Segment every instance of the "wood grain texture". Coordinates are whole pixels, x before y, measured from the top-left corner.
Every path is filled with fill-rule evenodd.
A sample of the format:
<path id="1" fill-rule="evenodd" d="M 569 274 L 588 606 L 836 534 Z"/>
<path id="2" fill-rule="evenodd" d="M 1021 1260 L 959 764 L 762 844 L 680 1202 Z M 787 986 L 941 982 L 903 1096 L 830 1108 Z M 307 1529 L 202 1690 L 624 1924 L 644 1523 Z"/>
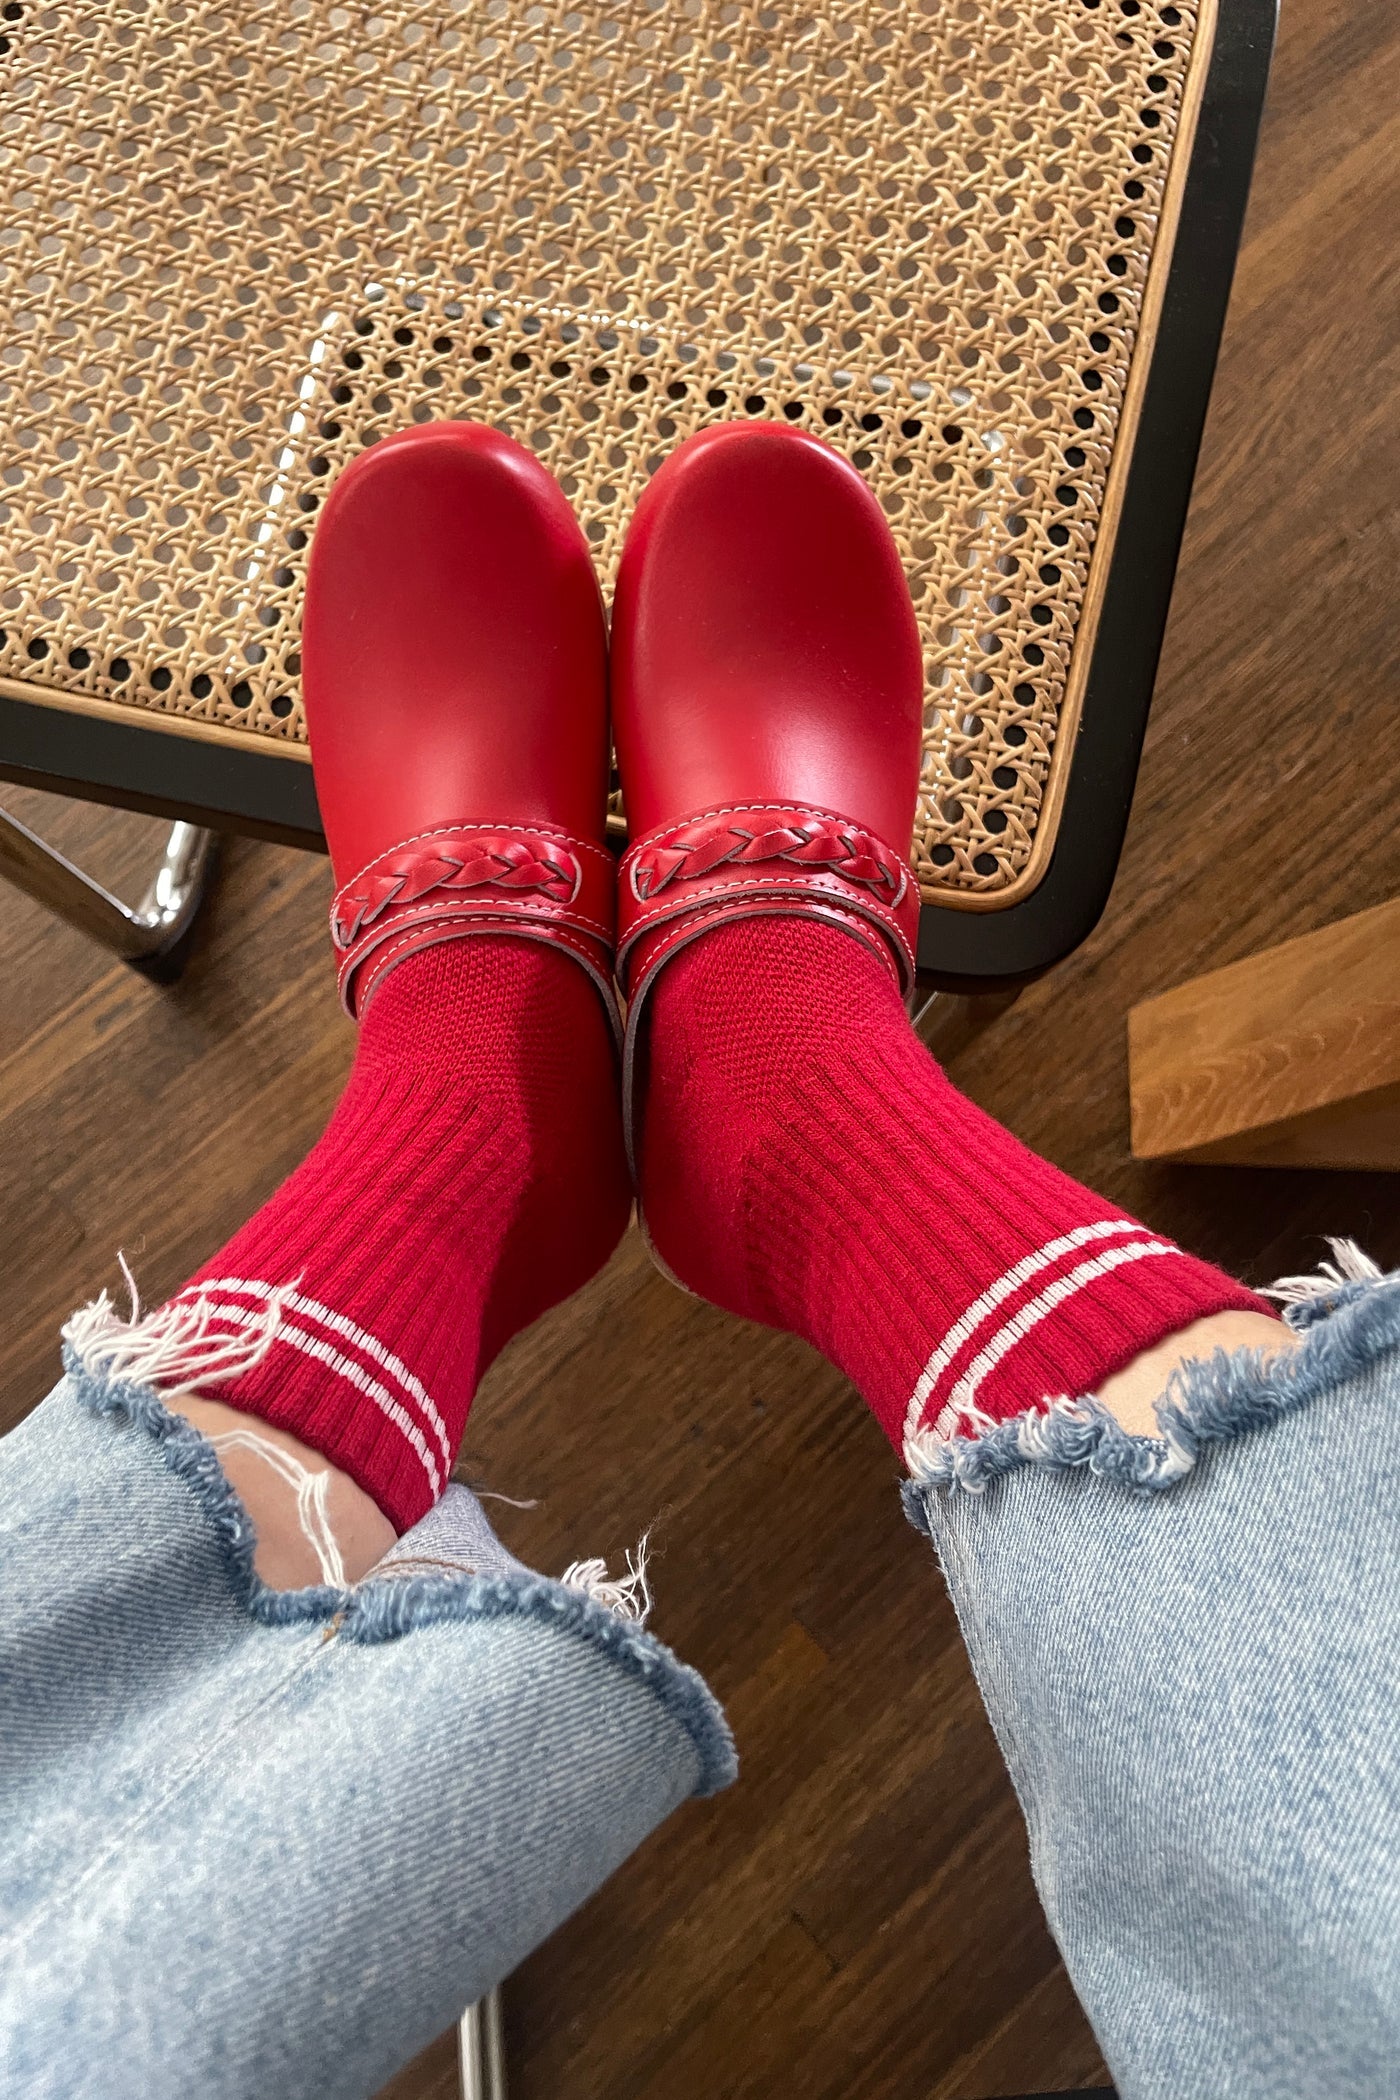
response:
<path id="1" fill-rule="evenodd" d="M 654 1526 L 659 1633 L 708 1674 L 735 1719 L 744 1775 L 727 1797 L 686 1809 L 511 1981 L 507 1995 L 514 2100 L 961 2100 L 1090 2084 L 1103 2073 L 1034 1901 L 1020 1823 L 927 1549 L 899 1516 L 893 1455 L 845 1383 L 802 1345 L 716 1314 L 665 1284 L 632 1237 L 597 1283 L 512 1346 L 486 1381 L 467 1434 L 466 1473 L 540 1507 L 499 1513 L 510 1545 L 545 1568 L 624 1547 Z M 1400 276 L 1393 265 L 1400 182 L 1400 18 L 1366 0 L 1299 0 L 1287 9 L 1254 206 L 1131 833 L 1113 903 L 1094 938 L 959 1060 L 957 1079 L 1028 1141 L 1150 1222 L 1255 1281 L 1316 1264 L 1325 1232 L 1352 1232 L 1385 1264 L 1400 1262 L 1395 1183 L 1380 1175 L 1174 1166 L 1130 1159 L 1125 1018 L 1128 1008 L 1186 979 L 1400 894 L 1397 576 L 1400 572 Z M 52 1380 L 57 1324 L 129 1255 L 152 1296 L 172 1288 L 262 1200 L 317 1134 L 346 1072 L 351 1036 L 335 1009 L 324 930 L 330 871 L 312 857 L 246 843 L 233 847 L 202 949 L 178 993 L 158 994 L 24 903 L 5 904 L 0 1022 L 0 1120 L 6 1176 L 0 1390 L 14 1419 Z M 136 886 L 159 826 L 74 808 L 57 825 L 65 847 Z M 453 2060 L 444 2042 L 394 2082 L 394 2100 L 447 2100 Z M 41 822 L 39 798 L 15 798 L 27 821 Z"/>
<path id="2" fill-rule="evenodd" d="M 1172 1156 L 1203 1164 L 1311 1167 L 1400 1171 L 1400 1084 L 1378 1088 L 1343 1102 L 1334 1102 Z"/>
<path id="3" fill-rule="evenodd" d="M 1128 1016 L 1133 1153 L 1140 1159 L 1169 1157 L 1219 1161 L 1400 1168 L 1400 905 L 1399 898 L 1185 983 L 1136 1006 Z"/>

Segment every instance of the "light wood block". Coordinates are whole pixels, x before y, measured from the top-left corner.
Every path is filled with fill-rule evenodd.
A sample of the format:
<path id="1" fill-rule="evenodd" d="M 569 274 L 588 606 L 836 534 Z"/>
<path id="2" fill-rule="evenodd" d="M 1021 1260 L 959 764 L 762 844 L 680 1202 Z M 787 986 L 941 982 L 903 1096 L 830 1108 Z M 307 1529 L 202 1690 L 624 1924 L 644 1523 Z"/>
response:
<path id="1" fill-rule="evenodd" d="M 1196 979 L 1132 1009 L 1129 1018 L 1132 1149 L 1137 1158 L 1400 1170 L 1400 898 Z"/>

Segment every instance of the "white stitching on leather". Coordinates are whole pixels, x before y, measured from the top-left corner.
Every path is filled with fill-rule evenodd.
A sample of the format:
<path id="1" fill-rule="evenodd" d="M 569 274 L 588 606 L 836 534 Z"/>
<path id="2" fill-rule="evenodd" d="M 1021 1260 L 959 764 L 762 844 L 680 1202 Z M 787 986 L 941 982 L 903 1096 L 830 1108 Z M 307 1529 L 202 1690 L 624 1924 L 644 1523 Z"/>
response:
<path id="1" fill-rule="evenodd" d="M 815 805 L 790 803 L 779 800 L 723 806 L 670 821 L 635 840 L 629 840 L 626 859 L 641 847 L 654 845 L 667 835 L 716 818 L 736 814 L 750 814 L 768 811 L 808 815 L 850 825 L 855 829 L 867 831 L 883 845 L 889 845 L 877 832 L 847 814 Z"/>
<path id="2" fill-rule="evenodd" d="M 727 881 L 720 879 L 675 895 L 661 905 L 644 906 L 629 926 L 625 938 L 629 940 L 655 920 L 673 916 L 676 911 L 694 907 L 698 900 L 721 893 L 740 894 L 749 889 L 785 888 L 795 895 L 810 894 L 814 883 L 843 882 L 843 889 L 835 894 L 855 910 L 861 906 L 847 894 L 849 887 L 840 876 L 812 868 L 795 870 L 793 874 L 782 877 L 737 876 Z M 896 907 L 872 897 L 868 907 L 871 911 L 890 914 L 892 921 Z"/>
<path id="3" fill-rule="evenodd" d="M 665 845 L 664 840 L 653 837 L 639 843 L 639 848 L 629 848 L 619 866 L 619 890 L 645 908 L 646 903 L 637 888 L 637 867 L 641 854 Z M 796 857 L 775 852 L 766 859 L 787 861 L 794 871 L 794 878 L 802 876 L 832 879 L 852 884 L 857 879 L 842 874 L 839 868 L 828 864 L 804 863 Z M 900 872 L 898 889 L 893 900 L 878 899 L 891 911 L 897 910 L 909 891 L 911 871 L 874 832 L 866 832 L 868 836 L 890 854 Z M 817 816 L 821 813 L 792 806 L 763 805 L 755 806 L 753 814 Z M 744 881 L 744 863 L 722 863 L 734 884 Z M 690 822 L 701 823 L 708 820 L 699 818 L 673 828 L 676 833 L 690 828 Z M 676 879 L 682 884 L 697 882 L 699 878 L 682 876 Z M 833 820 L 859 830 L 852 820 L 842 818 Z M 754 861 L 746 866 L 762 865 L 763 861 Z M 690 895 L 705 894 L 701 891 L 690 891 Z M 873 889 L 873 885 L 861 884 L 863 888 Z M 772 879 L 754 877 L 755 881 Z"/>
<path id="4" fill-rule="evenodd" d="M 381 925 L 382 934 L 391 934 L 400 927 L 426 918 L 441 917 L 528 917 L 546 924 L 570 926 L 579 931 L 596 930 L 597 937 L 610 947 L 614 942 L 614 928 L 572 908 L 520 895 L 510 903 L 474 899 L 459 894 L 454 902 L 448 904 L 427 902 L 409 906 L 398 912 L 390 909 Z M 374 931 L 372 927 L 366 934 L 359 935 L 348 950 L 337 950 L 345 961 L 363 947 L 374 945 Z"/>
<path id="5" fill-rule="evenodd" d="M 748 878 L 742 882 L 716 883 L 687 896 L 673 898 L 668 906 L 644 911 L 628 926 L 618 946 L 619 963 L 627 955 L 635 941 L 651 927 L 690 910 L 701 909 L 706 897 L 729 897 L 737 899 L 766 890 L 777 890 L 797 900 L 819 897 L 878 925 L 893 937 L 912 972 L 918 967 L 909 940 L 890 907 L 850 896 L 845 889 L 837 891 L 816 887 L 817 882 L 841 878 L 822 878 L 810 873 L 802 878 Z"/>
<path id="6" fill-rule="evenodd" d="M 551 941 L 546 943 L 541 933 L 522 931 L 518 921 L 507 917 L 494 920 L 477 912 L 468 923 L 508 935 L 539 940 L 542 945 L 562 945 L 579 961 L 612 1004 L 613 999 L 611 979 L 599 968 L 597 956 L 585 945 L 590 937 L 582 932 L 571 938 L 573 930 L 556 922 L 540 922 L 550 927 Z M 424 927 L 393 940 L 369 945 L 359 956 L 347 956 L 337 976 L 337 989 L 343 1007 L 352 1019 L 357 1018 L 346 995 L 349 980 L 372 963 L 368 990 L 372 993 L 388 970 L 395 966 L 393 958 L 400 952 L 439 943 L 421 940 Z M 470 934 L 446 930 L 463 922 L 447 921 L 436 915 L 444 930 L 439 939 L 466 938 Z"/>
<path id="7" fill-rule="evenodd" d="M 479 833 L 515 833 L 526 836 L 534 834 L 562 842 L 572 849 L 594 854 L 610 865 L 614 857 L 609 850 L 592 842 L 578 839 L 561 828 L 544 823 L 526 825 L 464 820 L 417 834 L 385 847 L 353 875 L 337 886 L 336 899 L 386 858 L 411 846 L 445 836 Z"/>
<path id="8" fill-rule="evenodd" d="M 419 927 L 398 933 L 396 938 L 367 944 L 349 953 L 343 961 L 338 976 L 344 976 L 359 968 L 373 956 L 392 953 L 400 947 L 410 944 L 423 928 Z M 518 922 L 515 914 L 479 912 L 469 913 L 465 922 L 495 924 L 507 931 Z M 581 947 L 592 938 L 585 932 L 559 921 L 536 921 L 563 940 L 573 935 Z M 429 924 L 436 920 L 445 925 L 464 924 L 462 917 L 450 918 L 444 914 L 427 914 Z M 606 942 L 600 942 L 605 949 L 611 945 Z"/>
<path id="9" fill-rule="evenodd" d="M 879 941 L 874 932 L 874 921 L 855 906 L 844 901 L 828 903 L 823 899 L 823 907 L 831 916 L 852 921 L 851 931 L 890 966 L 887 945 Z M 639 974 L 639 984 L 653 976 L 671 950 L 696 936 L 686 914 L 674 931 L 650 950 Z M 696 915 L 716 922 L 724 917 L 725 905 L 721 903 L 702 908 Z M 913 970 L 914 960 L 900 930 L 896 927 L 901 952 Z M 746 892 L 730 892 L 737 902 Z M 635 986 L 628 997 L 635 999 Z M 619 964 L 626 950 L 619 952 Z M 632 939 L 629 935 L 628 949 Z"/>

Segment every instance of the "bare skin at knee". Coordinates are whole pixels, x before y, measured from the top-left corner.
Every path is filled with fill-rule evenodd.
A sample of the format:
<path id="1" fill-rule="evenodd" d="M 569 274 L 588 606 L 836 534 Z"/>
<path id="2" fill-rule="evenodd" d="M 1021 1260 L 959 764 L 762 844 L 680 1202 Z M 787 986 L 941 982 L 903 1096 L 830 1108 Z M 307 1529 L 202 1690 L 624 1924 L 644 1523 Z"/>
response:
<path id="1" fill-rule="evenodd" d="M 334 1541 L 345 1583 L 357 1582 L 395 1542 L 396 1532 L 372 1500 L 356 1483 L 291 1434 L 218 1402 L 188 1392 L 172 1397 L 166 1404 L 215 1444 L 226 1476 L 250 1515 L 256 1532 L 254 1563 L 258 1575 L 274 1590 L 289 1590 L 323 1583 L 329 1578 L 324 1551 L 318 1553 L 315 1539 L 318 1529 Z M 319 1517 L 309 1523 L 299 1498 L 295 1475 L 324 1476 L 324 1487 L 317 1492 Z M 271 1454 L 280 1453 L 294 1464 L 283 1470 Z"/>
<path id="2" fill-rule="evenodd" d="M 1162 1397 L 1175 1370 L 1192 1361 L 1209 1358 L 1217 1350 L 1264 1349 L 1274 1356 L 1298 1347 L 1299 1338 L 1283 1321 L 1265 1314 L 1231 1310 L 1201 1318 L 1141 1354 L 1100 1386 L 1097 1396 L 1125 1429 L 1134 1434 L 1152 1436 L 1159 1434 L 1154 1406 Z"/>

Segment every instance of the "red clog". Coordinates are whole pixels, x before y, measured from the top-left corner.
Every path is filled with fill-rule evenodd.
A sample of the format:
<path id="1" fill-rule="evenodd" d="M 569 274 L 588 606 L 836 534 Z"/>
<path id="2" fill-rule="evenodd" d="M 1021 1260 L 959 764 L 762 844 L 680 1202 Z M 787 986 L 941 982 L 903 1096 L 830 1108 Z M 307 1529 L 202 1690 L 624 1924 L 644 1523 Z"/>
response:
<path id="1" fill-rule="evenodd" d="M 923 682 L 920 636 L 899 556 L 879 503 L 856 469 L 820 441 L 781 425 L 746 423 L 706 429 L 681 446 L 652 479 L 638 506 L 624 548 L 613 612 L 611 683 L 614 735 L 632 841 L 621 867 L 618 964 L 629 1013 L 625 1084 L 629 1114 L 638 1027 L 648 988 L 670 955 L 714 926 L 758 914 L 808 914 L 840 927 L 876 952 L 906 990 L 913 976 L 920 897 L 908 864 L 920 764 Z"/>
<path id="2" fill-rule="evenodd" d="M 483 426 L 446 422 L 408 429 L 368 449 L 337 479 L 315 532 L 307 586 L 303 646 L 305 703 L 320 806 L 338 886 L 331 919 L 343 1003 L 357 1015 L 397 961 L 434 943 L 476 934 L 509 934 L 554 944 L 575 958 L 595 981 L 615 1020 L 611 965 L 615 920 L 615 864 L 603 841 L 608 751 L 605 624 L 587 545 L 565 497 L 539 461 L 512 440 Z"/>

